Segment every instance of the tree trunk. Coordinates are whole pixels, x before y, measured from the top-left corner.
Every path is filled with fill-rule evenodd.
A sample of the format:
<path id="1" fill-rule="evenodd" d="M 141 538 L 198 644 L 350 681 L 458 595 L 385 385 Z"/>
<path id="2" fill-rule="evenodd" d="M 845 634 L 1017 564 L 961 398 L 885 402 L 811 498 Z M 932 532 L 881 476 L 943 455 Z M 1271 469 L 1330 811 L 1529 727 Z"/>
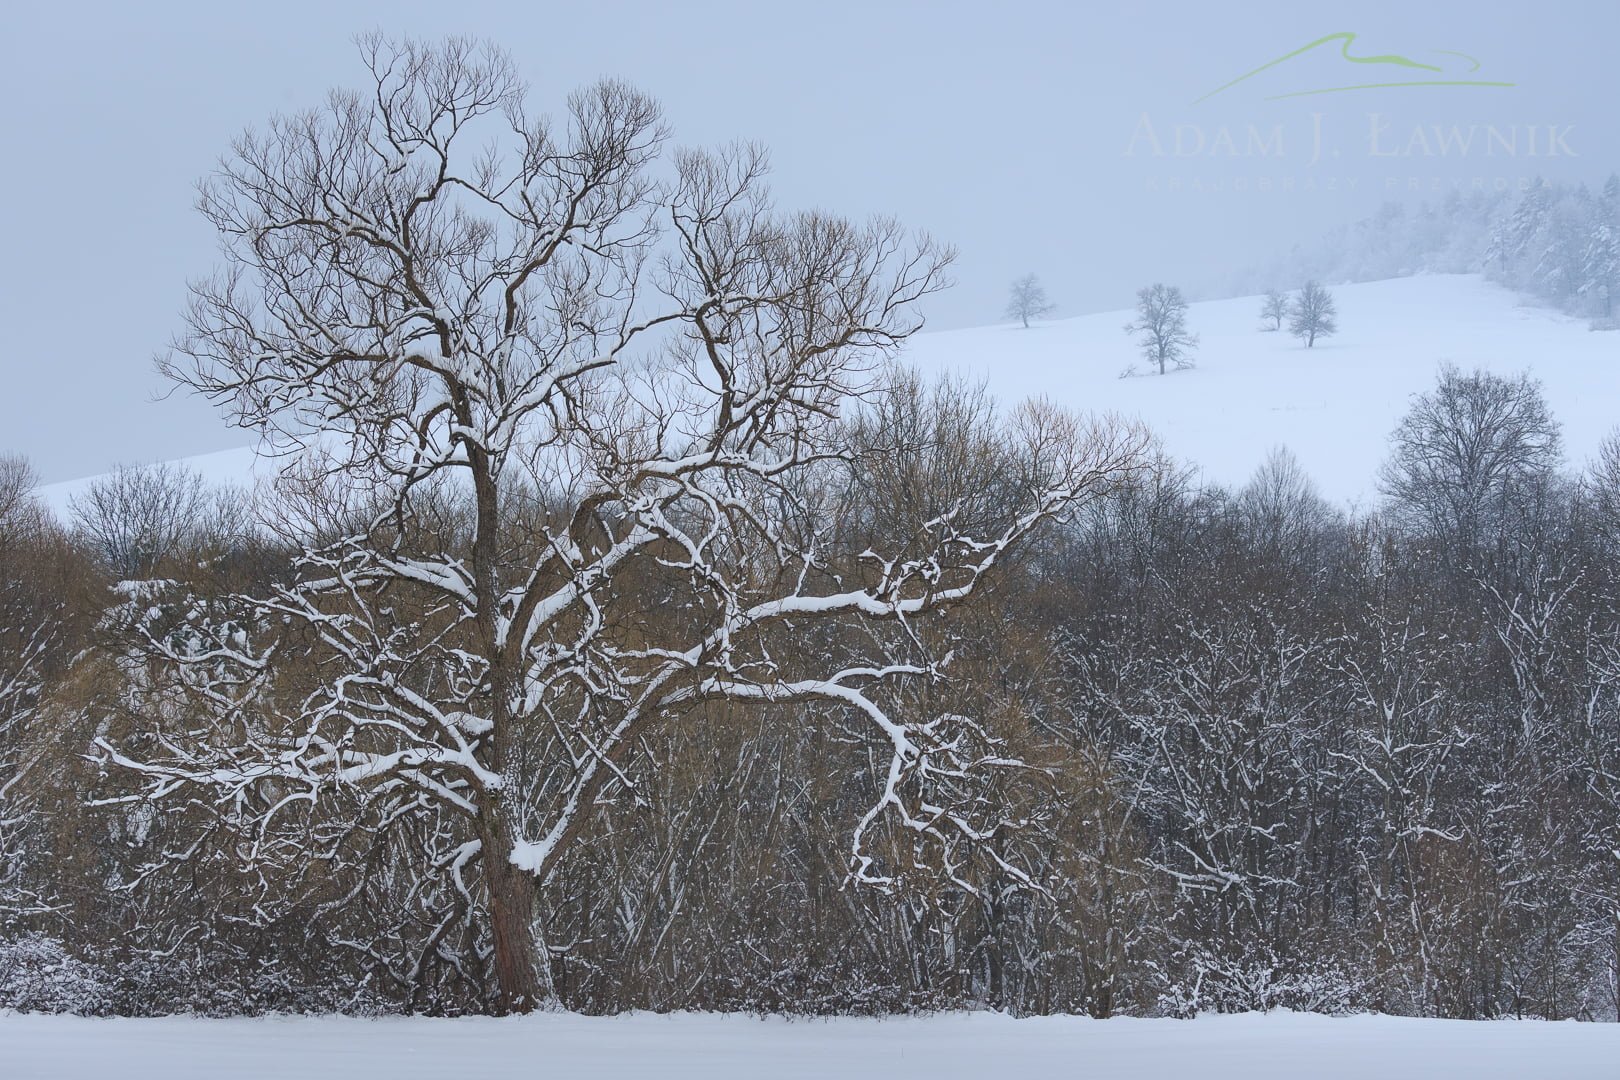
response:
<path id="1" fill-rule="evenodd" d="M 510 860 L 517 834 L 506 790 L 487 791 L 478 813 L 493 948 L 492 961 L 496 982 L 496 998 L 492 1009 L 498 1014 L 526 1013 L 556 1004 L 548 954 L 537 920 L 538 882 L 534 874 L 514 866 Z M 500 520 L 499 498 L 494 471 L 485 452 L 475 445 L 468 448 L 475 483 L 477 530 L 473 541 L 472 566 L 478 601 L 476 625 L 488 666 L 491 730 L 481 749 L 485 767 L 504 778 L 510 759 L 510 744 L 517 736 L 511 711 L 515 678 L 513 663 L 499 630 L 497 548 Z M 465 395 L 458 386 L 454 399 L 464 424 L 473 426 Z"/>
<path id="2" fill-rule="evenodd" d="M 538 886 L 533 875 L 512 865 L 508 858 L 513 841 L 499 808 L 486 809 L 483 831 L 484 864 L 493 947 L 492 962 L 496 983 L 496 996 L 492 1010 L 498 1015 L 527 1013 L 555 1004 L 556 998 L 548 953 L 537 921 Z"/>

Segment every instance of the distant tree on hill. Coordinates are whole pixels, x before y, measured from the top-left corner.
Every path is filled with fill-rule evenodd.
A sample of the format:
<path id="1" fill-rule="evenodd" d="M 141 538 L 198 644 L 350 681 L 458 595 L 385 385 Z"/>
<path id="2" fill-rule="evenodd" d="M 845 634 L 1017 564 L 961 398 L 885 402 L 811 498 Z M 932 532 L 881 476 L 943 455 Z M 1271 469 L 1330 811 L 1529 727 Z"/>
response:
<path id="1" fill-rule="evenodd" d="M 1276 289 L 1271 289 L 1265 295 L 1263 302 L 1261 314 L 1262 319 L 1271 321 L 1271 325 L 1261 327 L 1267 331 L 1276 331 L 1281 329 L 1282 323 L 1287 314 L 1288 306 L 1286 294 Z"/>
<path id="2" fill-rule="evenodd" d="M 1005 316 L 1020 320 L 1024 328 L 1028 328 L 1031 319 L 1038 318 L 1055 310 L 1055 305 L 1050 302 L 1036 275 L 1030 274 L 1013 281 Z"/>
<path id="3" fill-rule="evenodd" d="M 1189 332 L 1186 325 L 1188 305 L 1179 287 L 1155 284 L 1138 291 L 1137 319 L 1125 326 L 1126 332 L 1140 334 L 1139 343 L 1144 358 L 1158 368 L 1158 373 L 1164 375 L 1170 366 L 1179 369 L 1194 366 L 1189 352 L 1198 342 L 1197 335 Z"/>
<path id="4" fill-rule="evenodd" d="M 1336 308 L 1332 295 L 1327 289 L 1314 281 L 1307 282 L 1289 308 L 1290 331 L 1295 337 L 1304 341 L 1307 348 L 1313 347 L 1317 338 L 1332 335 L 1337 331 Z"/>

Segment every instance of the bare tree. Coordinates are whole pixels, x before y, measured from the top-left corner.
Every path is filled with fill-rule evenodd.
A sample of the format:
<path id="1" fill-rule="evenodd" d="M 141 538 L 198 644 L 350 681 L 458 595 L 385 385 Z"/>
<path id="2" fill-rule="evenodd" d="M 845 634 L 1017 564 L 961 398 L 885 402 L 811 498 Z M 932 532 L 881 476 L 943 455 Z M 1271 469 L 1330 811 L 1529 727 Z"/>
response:
<path id="1" fill-rule="evenodd" d="M 1270 325 L 1261 327 L 1267 331 L 1280 331 L 1284 319 L 1288 314 L 1288 301 L 1286 295 L 1281 290 L 1271 289 L 1265 295 L 1262 304 L 1261 315 L 1262 320 L 1270 321 Z"/>
<path id="2" fill-rule="evenodd" d="M 1139 343 L 1143 357 L 1163 375 L 1169 367 L 1182 369 L 1194 366 L 1189 351 L 1197 344 L 1198 336 L 1187 331 L 1186 320 L 1188 305 L 1179 287 L 1155 284 L 1138 291 L 1137 319 L 1125 326 L 1126 332 L 1140 334 Z"/>
<path id="3" fill-rule="evenodd" d="M 1284 446 L 1274 449 L 1237 496 L 1237 505 L 1242 510 L 1249 542 L 1255 551 L 1296 568 L 1319 563 L 1323 556 L 1319 543 L 1334 515 L 1296 459 Z"/>
<path id="4" fill-rule="evenodd" d="M 0 538 L 8 538 L 34 520 L 38 512 L 33 490 L 38 486 L 38 477 L 30 462 L 20 456 L 0 455 L 0 530 Z"/>
<path id="5" fill-rule="evenodd" d="M 90 483 L 85 491 L 69 498 L 72 526 L 112 575 L 123 580 L 151 576 L 159 566 L 201 535 L 208 519 L 211 501 L 201 476 L 181 465 L 164 463 L 150 466 L 120 466 Z"/>
<path id="6" fill-rule="evenodd" d="M 1308 348 L 1313 347 L 1317 338 L 1331 335 L 1337 331 L 1335 301 L 1328 290 L 1313 280 L 1306 283 L 1295 298 L 1289 310 L 1290 332 L 1297 338 L 1303 340 Z"/>
<path id="7" fill-rule="evenodd" d="M 1465 374 L 1450 365 L 1443 368 L 1434 389 L 1418 396 L 1392 436 L 1392 454 L 1380 469 L 1380 486 L 1398 518 L 1435 536 L 1452 537 L 1465 546 L 1475 544 L 1489 524 L 1538 495 L 1560 461 L 1561 432 L 1541 393 L 1540 384 L 1523 374 L 1509 378 L 1478 370 Z"/>
<path id="8" fill-rule="evenodd" d="M 1039 318 L 1055 310 L 1055 305 L 1050 302 L 1036 275 L 1032 273 L 1014 280 L 1004 317 L 1020 320 L 1024 328 L 1028 328 L 1032 319 Z"/>
<path id="9" fill-rule="evenodd" d="M 1002 438 L 1016 505 L 985 534 L 969 535 L 950 510 L 922 522 L 904 557 L 844 549 L 821 493 L 860 480 L 863 450 L 841 417 L 882 393 L 872 367 L 919 327 L 914 304 L 941 287 L 950 252 L 883 219 L 862 226 L 816 214 L 776 215 L 763 189 L 764 156 L 752 147 L 676 154 L 669 184 L 652 173 L 666 137 L 653 101 L 621 83 L 602 82 L 571 97 L 562 131 L 530 115 L 523 86 L 505 53 L 459 40 L 431 45 L 363 38 L 371 86 L 243 136 L 201 195 L 201 209 L 225 240 L 227 269 L 195 289 L 187 334 L 163 366 L 178 381 L 227 405 L 235 421 L 296 445 L 325 446 L 333 485 L 384 493 L 387 506 L 361 529 L 303 553 L 300 576 L 216 619 L 194 606 L 146 604 L 131 615 L 210 721 L 164 733 L 161 756 L 137 756 L 102 742 L 107 758 L 146 779 L 140 798 L 169 799 L 198 788 L 247 808 L 261 853 L 308 859 L 330 834 L 299 817 L 348 792 L 364 792 L 370 829 L 417 822 L 421 874 L 438 874 L 444 899 L 426 956 L 474 919 L 488 941 L 456 963 L 490 962 L 498 1011 L 527 1011 L 555 998 L 537 886 L 561 866 L 596 805 L 616 792 L 634 797 L 657 764 L 656 742 L 712 706 L 795 707 L 808 720 L 858 720 L 886 752 L 881 789 L 858 822 L 846 858 L 852 879 L 886 889 L 898 873 L 869 843 L 888 828 L 951 880 L 971 889 L 967 860 L 989 859 L 1014 881 L 1028 878 L 984 840 L 1012 826 L 982 801 L 973 778 L 1004 761 L 956 714 L 906 715 L 886 702 L 897 684 L 941 678 L 941 664 L 911 627 L 929 611 L 967 598 L 1020 538 L 1128 473 L 1143 443 L 1136 430 L 1029 408 Z M 286 692 L 283 657 L 300 641 L 323 674 L 300 695 Z M 806 647 L 839 627 L 864 628 L 839 649 Z M 178 609 L 183 627 L 153 625 L 153 615 Z"/>

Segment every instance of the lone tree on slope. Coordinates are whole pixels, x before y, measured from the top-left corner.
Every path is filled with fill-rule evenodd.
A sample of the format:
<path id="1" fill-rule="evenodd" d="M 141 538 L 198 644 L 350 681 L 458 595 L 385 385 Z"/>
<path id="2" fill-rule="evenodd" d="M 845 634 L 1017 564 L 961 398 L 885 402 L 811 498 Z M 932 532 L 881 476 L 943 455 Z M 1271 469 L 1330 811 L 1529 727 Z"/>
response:
<path id="1" fill-rule="evenodd" d="M 1336 307 L 1331 293 L 1317 282 L 1309 281 L 1300 292 L 1289 309 L 1290 331 L 1295 337 L 1304 341 L 1307 348 L 1313 347 L 1317 338 L 1329 336 L 1336 332 Z"/>
<path id="2" fill-rule="evenodd" d="M 1265 295 L 1262 307 L 1261 316 L 1263 320 L 1269 320 L 1271 325 L 1261 327 L 1268 332 L 1280 330 L 1284 319 L 1288 313 L 1288 303 L 1286 295 L 1281 290 L 1271 289 Z"/>
<path id="3" fill-rule="evenodd" d="M 1197 335 L 1189 332 L 1186 325 L 1188 305 L 1179 287 L 1155 284 L 1138 291 L 1137 319 L 1125 325 L 1126 332 L 1140 334 L 1139 344 L 1144 359 L 1158 367 L 1158 373 L 1164 375 L 1169 367 L 1180 369 L 1193 367 L 1190 351 L 1198 343 Z"/>
<path id="4" fill-rule="evenodd" d="M 1055 307 L 1049 300 L 1036 275 L 1028 274 L 1012 283 L 1008 305 L 1005 313 L 1006 317 L 1019 319 L 1024 328 L 1028 328 L 1031 319 L 1040 317 L 1053 311 Z"/>

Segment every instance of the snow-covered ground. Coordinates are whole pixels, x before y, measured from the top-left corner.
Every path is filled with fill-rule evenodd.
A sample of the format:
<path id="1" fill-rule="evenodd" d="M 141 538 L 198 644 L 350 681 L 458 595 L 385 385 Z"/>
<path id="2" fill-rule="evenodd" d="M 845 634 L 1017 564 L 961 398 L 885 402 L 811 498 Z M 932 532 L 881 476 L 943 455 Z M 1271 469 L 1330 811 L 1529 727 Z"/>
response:
<path id="1" fill-rule="evenodd" d="M 1435 275 L 1333 287 L 1340 331 L 1309 350 L 1286 332 L 1260 332 L 1259 297 L 1192 304 L 1188 327 L 1201 336 L 1192 370 L 1120 379 L 1121 371 L 1140 362 L 1132 337 L 1122 329 L 1133 313 L 1122 311 L 1044 322 L 1025 330 L 1016 324 L 918 335 L 907 349 L 908 360 L 928 372 L 954 371 L 982 377 L 1003 402 L 1041 395 L 1075 408 L 1141 417 L 1161 436 L 1170 454 L 1199 466 L 1209 480 L 1240 485 L 1277 445 L 1291 450 L 1325 495 L 1337 501 L 1367 503 L 1376 497 L 1375 472 L 1387 451 L 1387 439 L 1413 394 L 1431 387 L 1442 362 L 1508 374 L 1527 370 L 1542 382 L 1547 399 L 1564 428 L 1566 459 L 1575 468 L 1585 463 L 1608 431 L 1620 424 L 1620 333 L 1590 331 L 1586 321 L 1526 305 L 1518 296 L 1473 276 Z"/>
<path id="2" fill-rule="evenodd" d="M 1010 325 L 921 334 L 908 345 L 905 359 L 931 373 L 955 372 L 985 379 L 993 393 L 1005 403 L 1039 395 L 1084 411 L 1116 412 L 1145 419 L 1175 456 L 1199 466 L 1208 479 L 1233 485 L 1244 482 L 1275 446 L 1289 447 L 1329 499 L 1366 505 L 1376 497 L 1375 471 L 1387 452 L 1387 438 L 1413 395 L 1430 387 L 1442 362 L 1508 374 L 1528 371 L 1540 381 L 1563 428 L 1569 465 L 1582 467 L 1606 433 L 1620 423 L 1620 332 L 1592 332 L 1585 321 L 1527 305 L 1517 295 L 1470 275 L 1434 275 L 1334 287 L 1340 331 L 1308 350 L 1286 332 L 1261 332 L 1258 297 L 1192 304 L 1189 325 L 1200 337 L 1194 369 L 1120 379 L 1122 370 L 1141 363 L 1132 337 L 1122 329 L 1133 313 L 1122 311 L 1044 322 L 1027 329 Z M 250 448 L 190 458 L 186 463 L 212 481 L 247 484 L 279 463 L 256 460 Z M 41 493 L 60 514 L 88 479 L 49 485 Z"/>
<path id="3" fill-rule="evenodd" d="M 740 1016 L 640 1014 L 609 1019 L 566 1015 L 464 1020 L 327 1018 L 98 1020 L 56 1016 L 0 1015 L 0 1075 L 9 1080 L 218 1080 L 342 1080 L 474 1077 L 563 1077 L 718 1080 L 881 1077 L 887 1080 L 1012 1077 L 1028 1080 L 1045 1077 L 1232 1080 L 1443 1080 L 1447 1078 L 1537 1080 L 1620 1077 L 1620 1024 L 1438 1021 L 1366 1016 L 1341 1018 L 1278 1013 L 1206 1017 L 1191 1021 L 1057 1017 L 1017 1020 L 991 1013 L 898 1019 L 780 1020 Z"/>

